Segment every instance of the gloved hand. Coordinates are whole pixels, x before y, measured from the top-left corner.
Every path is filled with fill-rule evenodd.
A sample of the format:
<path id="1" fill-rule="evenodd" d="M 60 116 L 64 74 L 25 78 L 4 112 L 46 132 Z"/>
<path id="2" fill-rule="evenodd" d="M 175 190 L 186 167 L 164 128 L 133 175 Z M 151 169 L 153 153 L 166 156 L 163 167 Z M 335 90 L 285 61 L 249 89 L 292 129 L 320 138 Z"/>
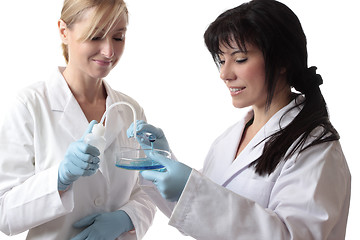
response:
<path id="1" fill-rule="evenodd" d="M 163 132 L 160 128 L 157 128 L 152 125 L 146 123 L 145 121 L 141 120 L 137 120 L 136 124 L 137 124 L 136 128 L 137 134 L 136 138 L 138 142 L 139 142 L 142 149 L 147 149 L 151 148 L 150 141 L 144 137 L 145 132 L 146 133 L 150 133 L 155 136 L 155 140 L 153 143 L 153 148 L 168 151 L 170 151 L 170 148 L 166 138 Z M 133 122 L 128 129 L 127 132 L 127 137 L 129 138 L 134 137 L 134 129 Z"/>
<path id="2" fill-rule="evenodd" d="M 93 214 L 83 218 L 75 223 L 73 227 L 77 228 L 81 228 L 86 227 L 83 231 L 70 240 L 114 240 L 123 233 L 134 229 L 134 226 L 130 218 L 124 210 L 119 210 L 114 212 L 107 212 L 99 214 Z"/>
<path id="3" fill-rule="evenodd" d="M 100 161 L 98 157 L 100 154 L 99 150 L 95 147 L 90 145 L 83 142 L 83 138 L 92 131 L 93 126 L 98 122 L 94 120 L 89 124 L 88 128 L 82 138 L 79 140 L 70 144 L 68 148 L 64 158 L 59 166 L 58 173 L 58 190 L 63 191 L 81 176 L 89 176 L 95 173 L 99 167 L 99 161 Z"/>
<path id="4" fill-rule="evenodd" d="M 152 160 L 156 161 L 166 167 L 166 172 L 152 171 L 144 171 L 140 172 L 143 177 L 147 180 L 152 181 L 156 186 L 163 198 L 169 201 L 178 201 L 181 195 L 186 184 L 192 170 L 193 169 L 182 163 L 165 157 L 158 153 L 154 152 L 150 152 L 148 155 Z"/>

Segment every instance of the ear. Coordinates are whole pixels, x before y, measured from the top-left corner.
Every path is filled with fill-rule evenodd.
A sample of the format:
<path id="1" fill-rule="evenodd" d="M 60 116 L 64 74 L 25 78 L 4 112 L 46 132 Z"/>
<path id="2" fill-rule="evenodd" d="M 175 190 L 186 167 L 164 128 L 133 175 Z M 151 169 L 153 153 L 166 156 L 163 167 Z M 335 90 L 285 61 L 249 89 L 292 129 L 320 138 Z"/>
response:
<path id="1" fill-rule="evenodd" d="M 68 31 L 67 24 L 61 19 L 59 19 L 58 22 L 58 27 L 60 36 L 63 44 L 67 45 L 68 41 Z"/>

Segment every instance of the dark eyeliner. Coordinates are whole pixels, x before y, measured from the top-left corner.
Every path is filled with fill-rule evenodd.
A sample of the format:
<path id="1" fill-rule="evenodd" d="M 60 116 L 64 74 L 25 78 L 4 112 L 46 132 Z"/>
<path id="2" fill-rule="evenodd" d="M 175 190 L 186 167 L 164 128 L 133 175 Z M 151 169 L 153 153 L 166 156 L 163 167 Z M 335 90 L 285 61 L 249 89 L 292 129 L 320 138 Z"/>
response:
<path id="1" fill-rule="evenodd" d="M 248 58 L 243 58 L 245 59 L 236 60 L 237 63 L 242 63 L 248 60 Z"/>

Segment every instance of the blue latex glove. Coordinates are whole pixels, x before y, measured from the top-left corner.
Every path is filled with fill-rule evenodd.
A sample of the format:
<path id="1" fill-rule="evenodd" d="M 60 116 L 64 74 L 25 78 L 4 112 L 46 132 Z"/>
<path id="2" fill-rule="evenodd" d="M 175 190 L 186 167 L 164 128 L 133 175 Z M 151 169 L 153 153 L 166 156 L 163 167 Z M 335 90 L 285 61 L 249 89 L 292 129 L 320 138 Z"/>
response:
<path id="1" fill-rule="evenodd" d="M 137 136 L 136 138 L 138 142 L 139 142 L 142 149 L 147 149 L 151 148 L 151 145 L 149 140 L 144 137 L 145 132 L 146 133 L 150 133 L 155 136 L 155 140 L 153 143 L 153 148 L 168 151 L 170 151 L 169 145 L 165 136 L 162 130 L 162 129 L 154 127 L 155 126 L 146 123 L 145 121 L 141 120 L 137 120 L 136 125 Z M 134 137 L 134 129 L 133 122 L 128 129 L 127 134 L 128 138 Z"/>
<path id="2" fill-rule="evenodd" d="M 75 223 L 72 227 L 78 228 L 82 228 L 87 227 L 83 231 L 70 240 L 113 240 L 120 236 L 122 233 L 127 232 L 135 228 L 130 218 L 125 211 L 120 210 L 113 212 L 107 212 L 99 214 L 93 214 L 83 218 Z"/>
<path id="3" fill-rule="evenodd" d="M 83 142 L 83 138 L 89 133 L 91 133 L 93 126 L 98 122 L 94 120 L 89 124 L 88 128 L 82 138 L 79 140 L 70 144 L 68 148 L 64 158 L 60 164 L 58 171 L 58 190 L 63 191 L 81 176 L 89 176 L 95 173 L 99 167 L 99 161 L 100 161 L 98 157 L 100 154 L 99 150 L 95 147 L 90 145 Z"/>
<path id="4" fill-rule="evenodd" d="M 165 166 L 166 170 L 165 172 L 153 171 L 142 171 L 141 174 L 145 179 L 153 182 L 156 186 L 163 198 L 169 201 L 178 201 L 181 195 L 186 184 L 192 170 L 193 169 L 182 163 L 165 157 L 155 152 L 150 152 L 148 155 L 151 159 Z"/>

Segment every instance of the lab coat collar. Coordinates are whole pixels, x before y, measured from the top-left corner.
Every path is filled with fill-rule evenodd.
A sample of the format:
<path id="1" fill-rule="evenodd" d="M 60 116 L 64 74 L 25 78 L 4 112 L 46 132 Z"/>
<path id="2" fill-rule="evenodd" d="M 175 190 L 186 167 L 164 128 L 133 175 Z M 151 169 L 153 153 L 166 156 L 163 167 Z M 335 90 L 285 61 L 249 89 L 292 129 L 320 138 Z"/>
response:
<path id="1" fill-rule="evenodd" d="M 58 111 L 63 112 L 68 102 L 72 96 L 72 93 L 65 79 L 62 74 L 65 69 L 65 67 L 58 67 L 57 71 L 55 71 L 52 77 L 46 83 L 49 94 L 48 98 L 50 102 L 50 106 L 53 111 Z"/>
<path id="2" fill-rule="evenodd" d="M 304 100 L 304 97 L 300 95 L 286 106 L 281 109 L 271 117 L 269 121 L 265 124 L 234 161 L 232 161 L 236 153 L 238 146 L 239 142 L 237 142 L 231 149 L 229 157 L 232 162 L 229 166 L 225 172 L 223 176 L 222 185 L 225 186 L 235 178 L 239 174 L 243 171 L 248 168 L 251 163 L 259 157 L 261 156 L 265 142 L 267 141 L 262 141 L 270 136 L 281 128 L 286 127 L 295 117 L 301 109 L 301 105 L 300 107 L 293 108 L 295 105 Z M 251 116 L 253 116 L 253 110 L 250 110 L 244 120 L 240 121 L 233 130 L 232 135 L 234 135 L 227 139 L 240 139 L 244 129 L 245 124 L 250 120 Z M 229 149 L 229 147 L 225 147 L 227 148 L 222 149 Z M 288 110 L 289 112 L 285 114 Z"/>
<path id="3" fill-rule="evenodd" d="M 80 139 L 83 135 L 89 123 L 86 117 L 76 99 L 73 95 L 62 73 L 65 69 L 65 67 L 59 67 L 50 81 L 46 82 L 48 91 L 50 106 L 52 111 L 57 111 L 63 113 L 58 123 L 76 140 Z M 119 105 L 109 112 L 105 120 L 105 124 L 106 128 L 105 133 L 106 145 L 105 149 L 112 143 L 123 127 L 125 121 L 123 111 L 129 106 Z M 107 93 L 106 108 L 107 110 L 114 102 L 124 101 L 109 85 L 104 79 L 103 82 Z"/>
<path id="4" fill-rule="evenodd" d="M 74 140 L 80 139 L 83 135 L 86 128 L 89 124 L 80 106 L 75 98 L 72 93 L 65 79 L 61 73 L 66 69 L 63 67 L 59 67 L 52 78 L 45 83 L 47 84 L 48 96 L 51 110 L 63 113 L 59 120 L 59 124 L 72 136 Z"/>

